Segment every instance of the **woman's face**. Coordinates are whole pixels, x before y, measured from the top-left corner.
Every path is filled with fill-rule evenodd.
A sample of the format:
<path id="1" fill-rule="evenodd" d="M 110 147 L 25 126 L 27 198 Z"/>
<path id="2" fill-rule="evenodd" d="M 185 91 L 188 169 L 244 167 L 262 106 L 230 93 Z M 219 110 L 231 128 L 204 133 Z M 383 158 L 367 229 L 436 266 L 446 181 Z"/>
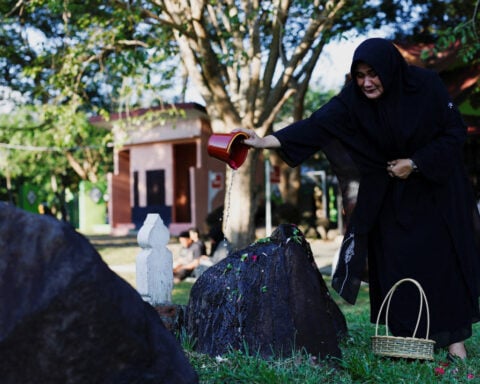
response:
<path id="1" fill-rule="evenodd" d="M 358 63 L 355 69 L 355 80 L 358 86 L 364 94 L 368 99 L 377 99 L 383 94 L 384 90 L 380 79 L 372 67 L 365 63 Z"/>

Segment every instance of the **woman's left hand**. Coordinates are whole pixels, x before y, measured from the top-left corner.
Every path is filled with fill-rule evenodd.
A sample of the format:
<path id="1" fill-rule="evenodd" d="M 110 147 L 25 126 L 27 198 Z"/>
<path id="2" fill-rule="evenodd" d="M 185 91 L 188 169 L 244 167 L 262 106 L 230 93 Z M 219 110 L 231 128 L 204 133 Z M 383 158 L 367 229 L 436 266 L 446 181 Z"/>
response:
<path id="1" fill-rule="evenodd" d="M 387 162 L 387 170 L 388 174 L 392 177 L 396 177 L 402 179 L 408 178 L 413 171 L 413 167 L 411 159 L 398 159 Z"/>

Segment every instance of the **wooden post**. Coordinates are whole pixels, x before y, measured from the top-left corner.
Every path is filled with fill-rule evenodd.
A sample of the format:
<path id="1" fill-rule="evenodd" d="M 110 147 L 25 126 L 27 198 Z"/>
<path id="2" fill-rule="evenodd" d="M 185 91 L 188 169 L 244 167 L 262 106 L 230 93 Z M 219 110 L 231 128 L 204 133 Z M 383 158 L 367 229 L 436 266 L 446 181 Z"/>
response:
<path id="1" fill-rule="evenodd" d="M 148 214 L 143 225 L 138 232 L 137 239 L 138 243 L 142 250 L 138 255 L 136 259 L 136 286 L 143 299 L 153 305 L 164 303 L 170 303 L 172 294 L 173 284 L 173 257 L 171 252 L 167 247 L 170 236 L 169 232 L 159 214 Z"/>

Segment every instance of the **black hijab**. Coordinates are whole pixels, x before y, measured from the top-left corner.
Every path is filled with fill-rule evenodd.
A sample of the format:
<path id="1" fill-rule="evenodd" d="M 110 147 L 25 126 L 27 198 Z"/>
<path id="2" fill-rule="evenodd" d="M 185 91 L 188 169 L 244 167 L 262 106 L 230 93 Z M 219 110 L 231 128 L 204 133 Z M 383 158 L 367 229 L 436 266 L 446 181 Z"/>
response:
<path id="1" fill-rule="evenodd" d="M 424 93 L 426 77 L 424 71 L 419 68 L 408 65 L 396 47 L 390 41 L 380 38 L 372 38 L 365 41 L 358 46 L 354 53 L 350 71 L 353 81 L 340 95 L 340 99 L 345 97 L 356 119 L 357 129 L 367 136 L 369 143 L 374 143 L 384 158 L 377 160 L 382 162 L 381 166 L 386 168 L 386 162 L 392 159 L 410 157 L 414 149 L 411 142 L 415 132 L 422 129 L 419 111 L 424 112 L 430 110 L 435 113 Z M 377 74 L 383 86 L 384 92 L 378 99 L 370 100 L 363 93 L 355 81 L 355 69 L 360 62 L 370 65 Z"/>

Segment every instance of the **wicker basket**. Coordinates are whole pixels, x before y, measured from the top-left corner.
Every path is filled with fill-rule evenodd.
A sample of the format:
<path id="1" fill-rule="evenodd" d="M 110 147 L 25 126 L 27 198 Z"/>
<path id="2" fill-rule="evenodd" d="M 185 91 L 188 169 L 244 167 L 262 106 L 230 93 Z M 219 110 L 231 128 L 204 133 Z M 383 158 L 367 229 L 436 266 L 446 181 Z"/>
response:
<path id="1" fill-rule="evenodd" d="M 375 330 L 375 336 L 372 336 L 372 348 L 374 353 L 381 356 L 396 357 L 414 359 L 433 360 L 434 347 L 435 341 L 428 339 L 430 323 L 429 310 L 427 299 L 425 294 L 420 284 L 416 281 L 410 278 L 406 278 L 399 281 L 393 286 L 387 294 L 380 308 L 377 318 Z M 412 337 L 396 337 L 388 335 L 388 317 L 391 299 L 398 286 L 405 282 L 411 282 L 416 285 L 420 293 L 420 307 L 416 325 Z M 427 320 L 426 338 L 415 338 L 420 321 L 424 302 L 425 305 Z M 378 336 L 378 329 L 380 317 L 385 303 L 387 303 L 385 316 L 386 326 L 386 335 L 382 336 Z"/>

